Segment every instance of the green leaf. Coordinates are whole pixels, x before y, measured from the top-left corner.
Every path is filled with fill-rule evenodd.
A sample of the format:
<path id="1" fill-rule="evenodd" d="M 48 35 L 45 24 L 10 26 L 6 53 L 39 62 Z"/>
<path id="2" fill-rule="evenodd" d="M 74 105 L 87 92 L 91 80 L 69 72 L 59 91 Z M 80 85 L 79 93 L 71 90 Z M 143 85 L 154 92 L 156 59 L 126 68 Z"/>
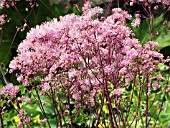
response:
<path id="1" fill-rule="evenodd" d="M 170 46 L 170 32 L 168 32 L 164 26 L 162 24 L 163 15 L 159 15 L 161 16 L 155 18 L 153 24 L 153 32 L 157 32 L 158 31 L 159 33 L 158 35 L 154 35 L 153 37 L 153 41 L 156 42 L 158 42 L 159 46 L 159 49 L 166 48 L 164 47 Z M 143 20 L 140 25 L 139 27 L 135 28 L 133 28 L 133 30 L 135 34 L 137 39 L 140 39 L 138 40 L 142 43 L 140 44 L 144 44 L 147 43 L 150 39 L 150 28 L 148 22 L 148 20 Z M 160 27 L 160 29 L 158 28 Z M 159 31 L 157 30 L 159 29 Z M 170 26 L 170 23 L 169 24 Z"/>
<path id="2" fill-rule="evenodd" d="M 153 41 L 158 42 L 159 46 L 159 49 L 162 49 L 168 46 L 170 46 L 170 33 L 169 31 L 166 35 L 164 32 L 161 32 L 160 35 L 159 34 L 156 38 L 155 37 Z"/>

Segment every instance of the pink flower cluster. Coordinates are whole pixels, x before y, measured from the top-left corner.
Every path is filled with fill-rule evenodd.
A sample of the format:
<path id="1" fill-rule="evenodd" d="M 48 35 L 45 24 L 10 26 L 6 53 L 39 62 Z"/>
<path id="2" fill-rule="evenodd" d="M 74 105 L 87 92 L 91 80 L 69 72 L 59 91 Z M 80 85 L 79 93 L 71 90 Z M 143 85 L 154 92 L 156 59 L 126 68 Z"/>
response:
<path id="1" fill-rule="evenodd" d="M 136 19 L 134 20 L 133 20 L 132 24 L 131 22 L 132 27 L 138 27 L 140 24 L 141 20 L 140 19 L 140 15 L 138 14 L 135 15 Z"/>
<path id="2" fill-rule="evenodd" d="M 19 90 L 19 87 L 18 86 L 14 86 L 12 85 L 14 84 L 10 83 L 8 84 L 2 88 L 0 90 L 0 95 L 4 95 L 10 98 L 10 99 L 16 96 L 16 94 Z"/>
<path id="3" fill-rule="evenodd" d="M 93 102 L 97 98 L 96 95 L 107 86 L 108 81 L 114 85 L 114 89 L 110 89 L 110 93 L 114 93 L 115 90 L 123 87 L 133 80 L 135 75 L 140 74 L 151 73 L 158 70 L 157 64 L 162 61 L 163 57 L 162 55 L 156 51 L 158 44 L 151 41 L 143 46 L 139 42 L 136 38 L 130 38 L 133 33 L 126 25 L 126 20 L 130 20 L 131 16 L 127 12 L 117 8 L 113 9 L 113 14 L 109 16 L 104 20 L 98 16 L 102 13 L 102 9 L 98 7 L 92 8 L 88 1 L 83 8 L 84 13 L 80 16 L 70 14 L 60 18 L 59 21 L 55 19 L 49 22 L 46 22 L 41 25 L 31 29 L 26 38 L 18 47 L 18 54 L 11 62 L 9 66 L 11 72 L 18 70 L 21 72 L 17 74 L 17 80 L 25 85 L 30 85 L 37 80 L 40 81 L 37 86 L 41 87 L 43 91 L 47 91 L 51 88 L 55 88 L 56 92 L 65 91 L 66 94 L 70 92 L 74 100 L 79 101 L 84 100 L 86 104 Z"/>
<path id="4" fill-rule="evenodd" d="M 114 89 L 113 94 L 116 95 L 121 95 L 123 93 L 122 89 Z"/>
<path id="5" fill-rule="evenodd" d="M 156 4 L 162 3 L 164 5 L 170 5 L 170 1 L 168 0 L 129 0 L 132 2 L 130 4 L 132 5 L 134 3 L 138 3 L 139 2 L 145 4 L 143 5 L 148 5 L 149 3 L 153 4 L 151 3 L 158 3 Z"/>
<path id="6" fill-rule="evenodd" d="M 2 14 L 4 15 L 0 15 L 0 25 L 6 24 L 4 23 L 6 22 L 5 19 L 6 15 Z"/>

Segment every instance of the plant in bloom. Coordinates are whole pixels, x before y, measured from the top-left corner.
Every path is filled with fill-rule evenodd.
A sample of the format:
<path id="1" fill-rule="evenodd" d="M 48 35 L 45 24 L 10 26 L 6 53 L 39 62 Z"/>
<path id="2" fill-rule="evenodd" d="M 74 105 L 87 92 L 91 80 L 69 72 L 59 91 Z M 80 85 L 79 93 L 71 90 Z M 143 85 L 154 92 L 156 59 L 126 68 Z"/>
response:
<path id="1" fill-rule="evenodd" d="M 14 84 L 10 83 L 8 84 L 4 87 L 0 89 L 0 95 L 4 95 L 8 97 L 10 99 L 14 98 L 15 97 L 17 92 L 19 91 L 19 87 L 18 86 L 14 86 L 12 85 Z"/>
<path id="2" fill-rule="evenodd" d="M 29 33 L 27 33 L 26 39 L 21 42 L 17 49 L 18 55 L 10 62 L 10 73 L 17 71 L 16 75 L 19 82 L 23 84 L 25 88 L 30 87 L 33 95 L 33 91 L 37 94 L 41 110 L 45 118 L 40 121 L 42 123 L 47 123 L 50 128 L 50 122 L 43 108 L 46 105 L 41 102 L 41 96 L 39 95 L 48 97 L 53 103 L 55 116 L 59 115 L 60 121 L 56 120 L 56 122 L 62 127 L 62 119 L 64 122 L 64 115 L 70 117 L 70 122 L 66 123 L 68 125 L 73 125 L 75 117 L 72 111 L 63 111 L 71 108 L 73 102 L 78 114 L 82 108 L 86 108 L 90 109 L 90 114 L 95 115 L 96 125 L 97 127 L 102 117 L 102 106 L 107 105 L 109 112 L 110 127 L 125 127 L 134 124 L 136 127 L 138 120 L 143 120 L 142 116 L 136 119 L 139 115 L 138 113 L 141 103 L 140 104 L 141 96 L 145 92 L 146 104 L 145 111 L 141 114 L 145 114 L 146 122 L 148 122 L 148 114 L 149 110 L 148 105 L 148 101 L 151 87 L 158 89 L 156 82 L 161 81 L 163 75 L 159 74 L 155 77 L 159 80 L 152 84 L 154 72 L 159 73 L 159 63 L 164 63 L 163 56 L 157 50 L 159 44 L 152 41 L 150 41 L 142 46 L 139 41 L 133 37 L 134 33 L 126 24 L 126 21 L 131 19 L 131 15 L 119 8 L 112 9 L 112 14 L 104 19 L 101 16 L 103 9 L 99 7 L 92 8 L 90 3 L 87 1 L 82 9 L 83 13 L 80 17 L 73 14 L 69 14 L 58 19 L 54 19 L 50 22 L 46 22 L 31 29 Z M 136 110 L 133 116 L 134 120 L 130 115 L 131 111 L 131 102 L 137 89 L 138 103 L 134 105 Z M 18 117 L 22 119 L 28 118 L 25 123 L 30 122 L 30 118 L 24 115 L 20 109 Z M 140 19 L 137 20 L 131 25 L 135 27 L 140 24 Z M 125 94 L 126 96 L 131 85 L 131 97 L 123 97 Z M 24 123 L 24 120 L 20 121 L 17 127 L 22 127 Z M 1 88 L 0 95 L 8 95 Z M 26 102 L 25 98 L 22 98 L 22 101 Z M 130 125 L 129 120 L 133 121 Z M 128 99 L 127 103 L 123 102 Z M 135 17 L 139 18 L 139 14 Z M 146 127 L 150 124 L 146 123 Z M 114 107 L 116 110 L 112 111 Z M 16 94 L 18 90 L 14 92 Z M 63 93 L 61 98 L 61 92 Z"/>

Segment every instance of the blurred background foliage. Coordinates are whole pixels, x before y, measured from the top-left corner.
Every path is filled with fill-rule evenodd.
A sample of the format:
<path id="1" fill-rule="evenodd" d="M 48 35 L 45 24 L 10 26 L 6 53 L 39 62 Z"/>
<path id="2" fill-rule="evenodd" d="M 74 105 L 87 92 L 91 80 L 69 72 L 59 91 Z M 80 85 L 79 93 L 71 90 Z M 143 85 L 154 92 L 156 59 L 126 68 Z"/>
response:
<path id="1" fill-rule="evenodd" d="M 82 1 L 78 0 L 60 0 L 62 1 L 56 0 L 36 0 L 36 6 L 33 8 L 30 7 L 29 3 L 24 0 L 19 0 L 21 1 L 17 1 L 16 6 L 19 12 L 22 16 L 21 17 L 13 6 L 5 9 L 3 8 L 0 10 L 1 14 L 6 14 L 9 21 L 2 26 L 2 30 L 0 32 L 0 62 L 5 72 L 6 77 L 8 81 L 18 85 L 14 74 L 7 74 L 8 66 L 13 57 L 17 54 L 16 50 L 20 42 L 25 39 L 27 31 L 29 33 L 30 28 L 34 27 L 46 21 L 49 21 L 54 18 L 59 18 L 59 16 L 63 16 L 69 13 L 74 13 L 79 15 L 83 12 L 80 11 L 83 4 L 83 0 Z M 170 34 L 169 30 L 170 28 L 170 24 L 162 25 L 162 19 L 170 20 L 170 14 L 167 13 L 165 16 L 159 14 L 160 9 L 158 12 L 155 12 L 154 26 L 153 31 L 160 33 L 153 37 L 153 40 L 159 43 L 159 49 L 162 54 L 166 57 L 170 55 Z M 146 19 L 142 18 L 140 27 L 132 28 L 138 39 L 140 40 L 142 44 L 150 40 L 149 25 Z M 4 115 L 5 119 L 5 123 L 8 128 L 16 126 L 15 122 L 18 122 L 16 115 L 18 114 L 14 111 L 15 105 L 9 104 L 8 106 L 9 112 Z M 39 122 L 39 118 L 43 116 L 40 111 L 36 105 L 34 101 L 32 104 L 27 104 L 22 107 L 30 114 L 33 113 L 35 117 L 34 118 L 35 120 L 31 123 L 34 123 L 35 127 L 38 127 Z M 170 108 L 169 102 L 165 100 L 165 111 L 161 114 L 160 121 L 164 124 L 164 128 L 169 123 L 170 117 L 170 113 L 168 108 Z M 119 6 L 124 9 L 130 11 L 128 12 L 134 16 L 137 11 L 143 12 L 142 8 L 136 4 L 132 7 L 127 5 L 121 0 L 120 0 Z M 90 0 L 93 2 L 93 6 L 98 6 L 102 7 L 106 11 L 108 5 L 110 0 Z M 17 27 L 23 27 L 24 23 L 23 18 L 25 19 L 29 27 L 26 27 L 24 31 L 17 31 Z M 85 119 L 87 116 L 85 112 L 84 114 L 79 117 L 77 125 L 85 126 L 85 124 L 79 124 L 81 120 Z M 45 109 L 49 116 L 53 112 L 49 111 L 52 106 L 48 105 Z M 6 86 L 0 73 L 0 87 Z M 110 8 L 117 7 L 117 2 L 113 1 Z M 23 88 L 18 97 L 20 97 L 20 95 L 25 93 L 25 89 Z M 87 123 L 92 127 L 92 123 L 87 119 Z M 0 102 L 0 107 L 3 106 L 4 102 Z M 103 111 L 107 111 L 107 108 L 103 108 Z M 51 121 L 54 123 L 53 126 L 55 125 L 55 121 Z M 147 15 L 143 13 L 144 17 Z M 129 27 L 131 22 L 129 21 Z M 74 114 L 74 109 L 72 109 L 72 110 Z M 47 100 L 46 98 L 42 100 Z"/>

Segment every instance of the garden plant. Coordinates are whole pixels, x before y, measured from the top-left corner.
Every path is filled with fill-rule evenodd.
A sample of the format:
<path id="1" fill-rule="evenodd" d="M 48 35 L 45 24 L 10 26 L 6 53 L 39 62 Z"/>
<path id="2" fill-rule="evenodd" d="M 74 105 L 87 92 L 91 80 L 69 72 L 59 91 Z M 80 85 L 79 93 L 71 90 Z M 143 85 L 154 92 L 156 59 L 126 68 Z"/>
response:
<path id="1" fill-rule="evenodd" d="M 166 0 L 111 0 L 107 3 L 103 1 L 103 8 L 99 6 L 95 6 L 91 1 L 82 1 L 72 6 L 66 4 L 62 1 L 53 6 L 56 6 L 61 2 L 66 11 L 56 18 L 46 18 L 49 20 L 37 25 L 31 25 L 17 8 L 19 2 L 2 0 L 1 5 L 3 11 L 13 7 L 22 20 L 22 26 L 16 28 L 13 39 L 10 41 L 9 52 L 3 53 L 0 65 L 1 80 L 0 85 L 0 128 L 15 128 L 13 127 L 23 128 L 90 128 L 94 127 L 99 128 L 166 128 L 170 122 L 170 97 L 169 93 L 170 89 L 170 60 L 165 53 L 159 52 L 163 49 L 170 46 L 170 36 L 169 32 L 170 26 L 169 21 L 170 1 Z M 6 25 L 13 21 L 2 11 L 1 20 L 1 38 L 2 46 L 0 50 L 3 51 L 3 35 Z M 14 55 L 11 51 L 15 43 L 16 34 L 19 33 L 27 33 L 17 47 Z M 27 0 L 23 2 L 28 4 L 26 11 L 30 8 L 30 15 L 38 5 L 38 0 Z M 51 11 L 50 6 L 40 0 L 42 4 Z"/>

